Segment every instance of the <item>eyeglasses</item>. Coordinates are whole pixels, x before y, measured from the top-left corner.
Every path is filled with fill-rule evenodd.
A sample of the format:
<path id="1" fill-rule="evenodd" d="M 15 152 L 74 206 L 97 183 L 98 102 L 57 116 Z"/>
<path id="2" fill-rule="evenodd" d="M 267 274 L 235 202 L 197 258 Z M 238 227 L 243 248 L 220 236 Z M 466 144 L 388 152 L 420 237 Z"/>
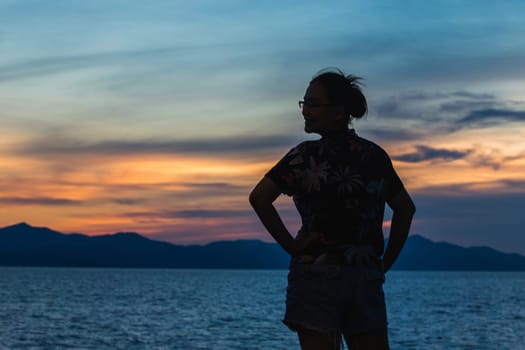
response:
<path id="1" fill-rule="evenodd" d="M 318 103 L 301 100 L 299 102 L 298 100 L 298 105 L 301 110 L 305 107 L 314 108 L 326 106 L 330 106 L 334 104 L 328 103 Z"/>

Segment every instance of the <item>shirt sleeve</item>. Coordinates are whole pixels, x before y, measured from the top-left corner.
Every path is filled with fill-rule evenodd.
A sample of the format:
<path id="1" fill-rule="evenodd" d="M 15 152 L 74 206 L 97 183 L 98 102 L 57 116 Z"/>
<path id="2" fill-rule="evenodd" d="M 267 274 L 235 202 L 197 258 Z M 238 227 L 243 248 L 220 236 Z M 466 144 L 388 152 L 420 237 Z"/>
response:
<path id="1" fill-rule="evenodd" d="M 302 157 L 299 145 L 291 150 L 273 167 L 264 175 L 274 182 L 282 193 L 291 196 L 295 194 L 299 186 L 299 171 L 298 167 L 302 162 Z"/>
<path id="2" fill-rule="evenodd" d="M 388 185 L 386 190 L 385 197 L 387 201 L 392 198 L 396 195 L 400 193 L 404 188 L 404 186 L 400 178 L 394 168 L 391 160 L 389 156 L 385 153 L 386 161 L 387 159 L 386 166 L 386 172 L 385 177 L 387 180 Z"/>

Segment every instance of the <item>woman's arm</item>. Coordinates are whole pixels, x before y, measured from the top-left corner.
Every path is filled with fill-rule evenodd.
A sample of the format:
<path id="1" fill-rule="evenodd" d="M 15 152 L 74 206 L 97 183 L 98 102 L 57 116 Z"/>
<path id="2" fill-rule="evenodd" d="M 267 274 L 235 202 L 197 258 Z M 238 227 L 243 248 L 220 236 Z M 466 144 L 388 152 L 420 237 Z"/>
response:
<path id="1" fill-rule="evenodd" d="M 275 200 L 281 193 L 278 188 L 272 180 L 266 177 L 263 177 L 250 194 L 249 199 L 250 203 L 263 224 L 272 237 L 279 243 L 281 247 L 291 255 L 296 255 L 298 251 L 297 243 L 288 231 L 276 210 L 273 204 Z"/>
<path id="2" fill-rule="evenodd" d="M 388 243 L 383 258 L 383 262 L 384 272 L 388 271 L 392 266 L 399 255 L 407 238 L 414 213 L 415 213 L 415 205 L 407 192 L 404 188 L 400 193 L 394 196 L 394 197 L 387 201 L 388 205 L 392 208 L 393 213 Z"/>

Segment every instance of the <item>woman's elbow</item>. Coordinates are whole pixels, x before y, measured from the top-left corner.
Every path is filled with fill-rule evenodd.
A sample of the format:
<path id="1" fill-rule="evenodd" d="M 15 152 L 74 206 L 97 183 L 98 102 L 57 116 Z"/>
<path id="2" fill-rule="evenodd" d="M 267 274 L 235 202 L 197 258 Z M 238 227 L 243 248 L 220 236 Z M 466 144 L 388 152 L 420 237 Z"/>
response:
<path id="1" fill-rule="evenodd" d="M 259 200 L 260 200 L 258 194 L 253 191 L 251 191 L 248 198 L 250 203 L 252 207 L 255 207 Z"/>
<path id="2" fill-rule="evenodd" d="M 256 208 L 261 206 L 268 202 L 268 201 L 265 195 L 261 191 L 257 191 L 257 189 L 253 189 L 249 195 L 249 202 L 253 208 Z"/>
<path id="3" fill-rule="evenodd" d="M 253 189 L 249 195 L 249 201 L 253 208 L 267 205 L 272 204 L 274 200 L 278 197 L 280 193 L 278 189 L 271 180 L 264 177 Z"/>
<path id="4" fill-rule="evenodd" d="M 416 207 L 413 201 L 411 199 L 408 204 L 406 209 L 408 214 L 413 217 L 416 212 Z"/>
<path id="5" fill-rule="evenodd" d="M 400 193 L 389 200 L 388 204 L 395 213 L 401 214 L 405 216 L 413 216 L 416 211 L 416 207 L 414 203 L 409 194 L 405 191 L 401 191 Z"/>
<path id="6" fill-rule="evenodd" d="M 415 215 L 416 209 L 416 207 L 413 201 L 412 201 L 409 196 L 406 201 L 393 210 L 395 211 L 394 212 L 401 215 L 405 217 L 411 218 Z"/>

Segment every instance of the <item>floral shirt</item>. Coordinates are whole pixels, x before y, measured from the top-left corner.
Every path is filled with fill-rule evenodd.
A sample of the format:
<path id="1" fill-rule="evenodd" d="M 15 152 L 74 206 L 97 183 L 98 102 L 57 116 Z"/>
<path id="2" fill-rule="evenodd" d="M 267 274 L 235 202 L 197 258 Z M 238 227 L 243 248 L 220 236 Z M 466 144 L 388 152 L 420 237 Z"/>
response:
<path id="1" fill-rule="evenodd" d="M 393 168 L 390 158 L 384 150 L 372 142 L 358 136 L 352 128 L 337 135 L 321 138 L 320 140 L 303 142 L 291 150 L 266 174 L 278 187 L 282 193 L 292 196 L 302 220 L 302 226 L 298 235 L 307 235 L 311 232 L 321 233 L 321 240 L 315 244 L 314 251 L 321 253 L 333 247 L 350 244 L 359 245 L 372 245 L 379 256 L 382 255 L 384 245 L 382 227 L 385 202 L 403 190 L 403 184 Z"/>

